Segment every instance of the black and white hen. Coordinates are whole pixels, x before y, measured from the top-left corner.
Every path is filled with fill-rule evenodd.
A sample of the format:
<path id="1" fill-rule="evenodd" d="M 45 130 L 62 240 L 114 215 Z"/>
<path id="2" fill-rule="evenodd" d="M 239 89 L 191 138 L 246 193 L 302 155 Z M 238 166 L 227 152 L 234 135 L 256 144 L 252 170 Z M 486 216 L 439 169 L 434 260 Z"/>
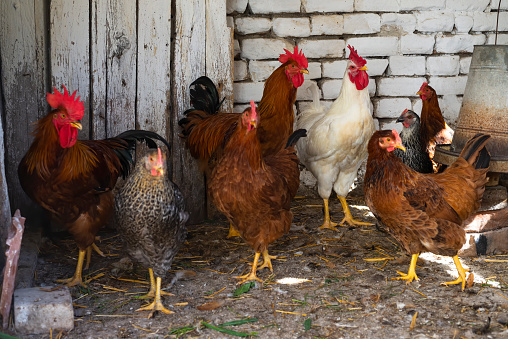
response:
<path id="1" fill-rule="evenodd" d="M 117 229 L 123 239 L 126 250 L 131 258 L 149 269 L 151 284 L 147 297 L 155 298 L 154 302 L 137 310 L 160 311 L 167 314 L 173 313 L 165 308 L 161 302 L 161 280 L 166 276 L 175 256 L 186 237 L 187 232 L 185 224 L 189 216 L 185 209 L 184 200 L 181 192 L 177 186 L 169 180 L 166 174 L 166 155 L 159 149 L 149 149 L 143 144 L 137 151 L 137 160 L 132 173 L 118 192 L 115 198 L 115 206 Z M 162 294 L 171 295 L 163 291 Z"/>

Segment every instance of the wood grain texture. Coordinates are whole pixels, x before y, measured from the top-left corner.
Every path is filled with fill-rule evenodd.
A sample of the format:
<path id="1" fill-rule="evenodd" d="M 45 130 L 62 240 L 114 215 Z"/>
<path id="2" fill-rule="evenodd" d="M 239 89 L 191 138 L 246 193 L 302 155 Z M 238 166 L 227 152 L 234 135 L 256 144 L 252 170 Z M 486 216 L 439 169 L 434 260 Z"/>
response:
<path id="1" fill-rule="evenodd" d="M 0 267 L 3 267 L 5 260 L 3 253 L 5 252 L 4 249 L 5 240 L 7 237 L 7 233 L 11 214 L 10 209 L 10 205 L 8 195 L 8 189 L 5 171 L 5 151 L 4 142 L 3 123 L 1 118 L 0 120 L 0 188 L 0 226 L 0 246 L 0 250 L 2 254 L 0 260 Z M 3 112 L 3 104 L 1 99 L 0 102 L 0 113 Z M 3 95 L 2 90 L 2 86 L 0 86 L 0 99 Z M 1 56 L 1 50 L 0 52 L 0 58 Z"/>

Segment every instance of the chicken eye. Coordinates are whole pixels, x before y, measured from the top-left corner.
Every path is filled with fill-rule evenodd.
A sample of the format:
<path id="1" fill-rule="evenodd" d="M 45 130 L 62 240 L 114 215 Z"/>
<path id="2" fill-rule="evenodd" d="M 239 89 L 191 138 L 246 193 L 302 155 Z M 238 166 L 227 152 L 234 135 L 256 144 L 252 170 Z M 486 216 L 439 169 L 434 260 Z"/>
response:
<path id="1" fill-rule="evenodd" d="M 387 138 L 387 142 L 390 142 L 392 140 L 389 138 Z"/>
<path id="2" fill-rule="evenodd" d="M 61 118 L 65 118 L 66 116 L 66 115 L 62 113 L 61 116 Z"/>

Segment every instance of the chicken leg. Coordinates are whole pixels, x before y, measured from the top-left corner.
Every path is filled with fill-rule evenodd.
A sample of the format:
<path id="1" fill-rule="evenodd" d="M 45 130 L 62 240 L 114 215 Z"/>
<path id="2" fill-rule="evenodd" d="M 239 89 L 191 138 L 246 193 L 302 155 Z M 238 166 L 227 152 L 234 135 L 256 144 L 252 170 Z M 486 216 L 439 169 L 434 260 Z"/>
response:
<path id="1" fill-rule="evenodd" d="M 142 311 L 147 310 L 151 311 L 150 316 L 152 316 L 156 311 L 160 311 L 166 314 L 170 314 L 175 313 L 169 310 L 164 307 L 161 301 L 161 278 L 157 276 L 156 280 L 155 293 L 155 298 L 153 302 L 146 306 L 138 309 L 135 311 Z M 153 277 L 153 272 L 150 268 L 151 276 L 151 280 Z"/>
<path id="2" fill-rule="evenodd" d="M 396 272 L 402 276 L 400 277 L 395 277 L 391 279 L 398 280 L 406 280 L 406 284 L 410 283 L 414 280 L 419 281 L 419 279 L 416 274 L 415 270 L 417 261 L 419 254 L 419 253 L 412 255 L 410 266 L 407 274 L 399 271 Z"/>
<path id="3" fill-rule="evenodd" d="M 233 278 L 238 279 L 242 279 L 241 281 L 236 284 L 243 284 L 243 283 L 251 280 L 255 280 L 261 282 L 263 281 L 257 277 L 256 272 L 258 268 L 257 265 L 261 253 L 257 252 L 255 254 L 254 260 L 250 271 L 248 274 L 241 276 L 237 276 Z"/>
<path id="4" fill-rule="evenodd" d="M 329 208 L 328 199 L 323 199 L 324 201 L 324 214 L 325 214 L 324 218 L 325 218 L 323 223 L 322 226 L 319 227 L 319 229 L 330 229 L 336 231 L 338 231 L 335 226 L 339 225 L 338 224 L 334 222 L 331 221 L 329 212 Z"/>
<path id="5" fill-rule="evenodd" d="M 459 275 L 459 277 L 454 281 L 440 283 L 443 285 L 447 286 L 461 283 L 462 291 L 465 289 L 466 279 L 466 272 L 469 272 L 469 269 L 465 269 L 463 268 L 457 255 L 456 254 L 453 258 L 455 264 Z"/>
<path id="6" fill-rule="evenodd" d="M 258 270 L 265 268 L 269 268 L 272 273 L 273 271 L 272 265 L 271 263 L 271 259 L 275 259 L 277 258 L 276 256 L 272 256 L 268 254 L 268 250 L 266 250 L 262 252 L 263 258 L 263 264 L 257 267 Z"/>
<path id="7" fill-rule="evenodd" d="M 88 269 L 91 261 L 92 248 L 98 254 L 102 257 L 105 257 L 104 253 L 99 249 L 93 242 L 91 246 L 87 247 L 86 252 L 86 260 L 85 269 Z"/>
<path id="8" fill-rule="evenodd" d="M 341 196 L 337 195 L 341 203 L 345 215 L 344 219 L 339 223 L 342 227 L 345 221 L 346 222 L 351 226 L 358 225 L 371 226 L 375 224 L 364 222 L 354 219 L 351 213 L 347 203 L 346 198 Z"/>
<path id="9" fill-rule="evenodd" d="M 156 285 L 156 281 L 154 277 L 153 270 L 152 268 L 149 268 L 150 284 L 150 288 L 149 292 L 143 297 L 149 298 L 153 298 L 156 297 L 157 288 Z M 162 295 L 175 296 L 171 293 L 167 292 L 161 290 L 160 293 Z"/>
<path id="10" fill-rule="evenodd" d="M 75 273 L 73 277 L 67 279 L 63 279 L 55 280 L 60 283 L 64 283 L 66 286 L 70 287 L 78 285 L 81 286 L 86 287 L 82 280 L 82 269 L 85 257 L 86 251 L 87 250 L 79 250 L 78 262 L 77 264 Z"/>

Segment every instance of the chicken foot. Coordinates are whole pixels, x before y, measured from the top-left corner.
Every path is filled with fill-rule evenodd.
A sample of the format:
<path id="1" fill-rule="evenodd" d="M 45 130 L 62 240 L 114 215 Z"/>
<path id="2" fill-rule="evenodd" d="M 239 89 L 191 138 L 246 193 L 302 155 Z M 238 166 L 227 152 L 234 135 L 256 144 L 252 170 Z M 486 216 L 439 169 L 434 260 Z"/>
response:
<path id="1" fill-rule="evenodd" d="M 156 281 L 155 294 L 155 298 L 153 302 L 146 306 L 138 309 L 135 311 L 142 311 L 147 310 L 151 311 L 149 317 L 152 317 L 155 312 L 158 311 L 162 312 L 166 314 L 170 314 L 175 313 L 169 310 L 164 307 L 161 301 L 161 278 L 157 276 Z M 153 274 L 152 270 L 150 269 L 151 273 Z"/>
<path id="2" fill-rule="evenodd" d="M 236 284 L 242 284 L 245 282 L 252 280 L 253 280 L 261 282 L 263 281 L 257 277 L 256 272 L 258 268 L 257 266 L 259 258 L 261 254 L 262 253 L 256 252 L 255 255 L 254 260 L 250 271 L 248 274 L 241 276 L 237 276 L 233 278 L 238 279 L 242 279 L 241 281 Z"/>
<path id="3" fill-rule="evenodd" d="M 227 239 L 234 237 L 240 237 L 240 234 L 232 224 L 231 222 L 230 225 L 229 231 L 227 237 Z"/>
<path id="4" fill-rule="evenodd" d="M 330 218 L 329 207 L 329 200 L 327 199 L 323 199 L 324 201 L 324 214 L 325 214 L 324 218 L 325 218 L 323 223 L 322 226 L 319 227 L 319 229 L 328 229 L 336 231 L 338 231 L 338 230 L 335 226 L 339 225 L 338 224 L 334 222 L 332 222 Z"/>
<path id="5" fill-rule="evenodd" d="M 86 252 L 86 250 L 81 250 L 80 248 L 79 252 L 78 261 L 75 273 L 73 277 L 66 279 L 62 279 L 56 280 L 57 282 L 65 284 L 68 287 L 77 286 L 77 285 L 81 286 L 86 287 L 82 280 L 82 270 Z"/>
<path id="6" fill-rule="evenodd" d="M 276 256 L 272 256 L 268 254 L 268 250 L 266 250 L 262 252 L 263 258 L 263 263 L 256 268 L 259 270 L 265 268 L 269 268 L 272 273 L 273 271 L 272 265 L 271 263 L 271 259 L 275 259 L 277 258 Z"/>
<path id="7" fill-rule="evenodd" d="M 357 225 L 362 226 L 373 226 L 374 224 L 368 222 L 364 222 L 354 219 L 351 213 L 345 197 L 340 197 L 342 196 L 337 195 L 341 203 L 345 216 L 343 220 L 341 221 L 339 225 L 343 226 L 344 222 L 346 222 L 351 226 Z"/>
<path id="8" fill-rule="evenodd" d="M 396 280 L 406 280 L 406 284 L 410 283 L 414 280 L 419 281 L 419 279 L 416 274 L 415 269 L 416 269 L 416 265 L 419 254 L 419 253 L 412 255 L 410 266 L 407 274 L 399 271 L 396 272 L 402 276 L 400 277 L 395 277 L 391 279 Z"/>
<path id="9" fill-rule="evenodd" d="M 469 272 L 469 269 L 465 269 L 463 268 L 457 255 L 456 254 L 453 258 L 455 264 L 459 275 L 457 279 L 454 281 L 444 282 L 440 284 L 446 286 L 450 285 L 461 284 L 462 290 L 463 291 L 464 291 L 466 282 L 466 272 Z"/>
<path id="10" fill-rule="evenodd" d="M 150 284 L 150 289 L 148 293 L 143 297 L 148 298 L 154 298 L 156 295 L 157 289 L 156 285 L 156 281 L 154 277 L 153 269 L 151 268 L 149 268 Z M 160 289 L 160 294 L 163 295 L 174 296 L 174 294 L 161 290 Z"/>
<path id="11" fill-rule="evenodd" d="M 91 243 L 93 244 L 86 248 L 86 260 L 85 269 L 88 269 L 91 261 L 92 248 L 98 254 L 102 257 L 103 257 L 107 256 L 99 249 L 95 243 Z"/>

